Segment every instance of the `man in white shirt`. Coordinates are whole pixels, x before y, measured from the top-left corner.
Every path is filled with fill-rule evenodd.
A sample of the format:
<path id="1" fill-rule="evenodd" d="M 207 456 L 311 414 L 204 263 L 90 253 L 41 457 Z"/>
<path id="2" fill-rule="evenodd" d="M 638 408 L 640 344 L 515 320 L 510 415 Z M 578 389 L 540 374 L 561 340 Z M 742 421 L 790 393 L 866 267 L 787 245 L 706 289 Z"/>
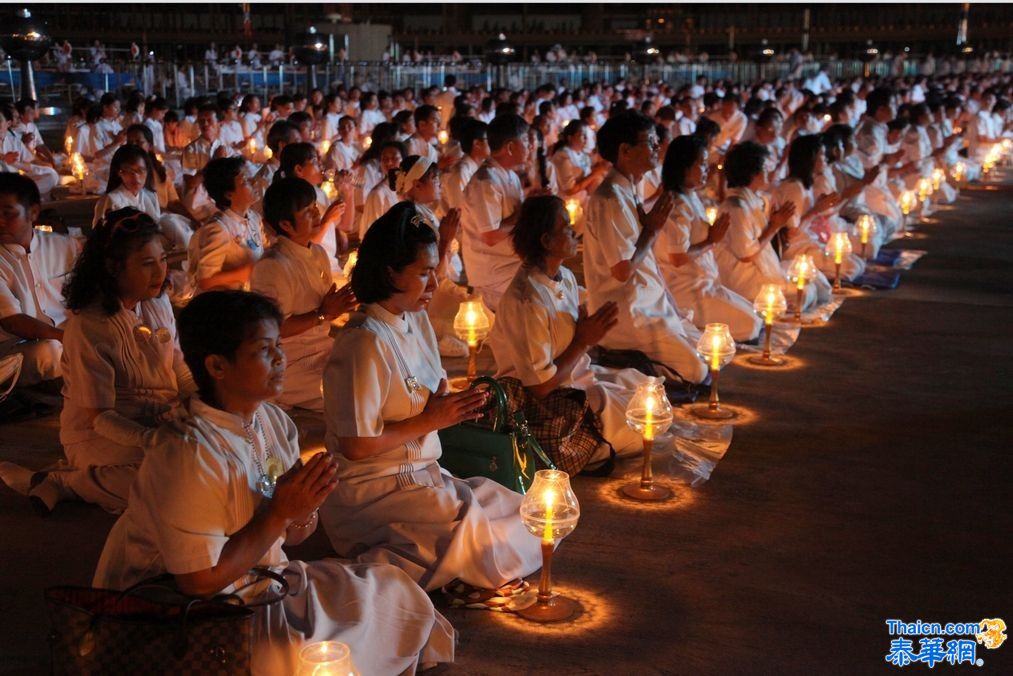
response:
<path id="1" fill-rule="evenodd" d="M 4 173 L 0 175 L 0 357 L 14 352 L 24 355 L 18 386 L 27 386 L 59 378 L 62 353 L 63 325 L 66 319 L 66 310 L 63 305 L 62 286 L 78 255 L 79 245 L 66 235 L 37 231 L 32 226 L 40 211 L 40 194 L 34 182 L 20 174 Z"/>
<path id="2" fill-rule="evenodd" d="M 438 108 L 432 105 L 425 104 L 417 107 L 413 114 L 416 130 L 405 142 L 409 156 L 414 155 L 428 158 L 431 162 L 436 163 L 441 170 L 451 165 L 447 158 L 441 158 L 437 149 L 438 137 L 442 122 L 442 116 Z"/>
<path id="3" fill-rule="evenodd" d="M 481 293 L 486 305 L 495 312 L 499 300 L 521 263 L 513 250 L 509 237 L 519 215 L 524 193 L 520 179 L 515 169 L 525 164 L 528 158 L 528 124 L 517 114 L 505 114 L 496 117 L 488 126 L 487 135 L 491 155 L 475 173 L 465 188 L 462 219 L 463 239 L 462 253 L 469 284 Z"/>
<path id="4" fill-rule="evenodd" d="M 219 128 L 218 111 L 212 103 L 199 108 L 197 115 L 197 125 L 201 134 L 184 149 L 181 156 L 181 164 L 183 173 L 184 189 L 183 203 L 198 222 L 205 220 L 215 213 L 215 207 L 203 185 L 202 171 L 211 159 L 228 157 L 228 148 L 219 140 Z"/>
<path id="5" fill-rule="evenodd" d="M 460 134 L 460 146 L 463 154 L 461 160 L 450 169 L 443 181 L 442 199 L 443 203 L 443 214 L 453 208 L 464 209 L 464 192 L 474 174 L 490 154 L 487 134 L 488 130 L 488 125 L 477 120 L 467 119 L 462 122 Z"/>
<path id="6" fill-rule="evenodd" d="M 610 301 L 618 305 L 622 329 L 610 332 L 600 343 L 609 349 L 634 349 L 665 365 L 687 381 L 699 384 L 707 378 L 707 366 L 695 352 L 656 262 L 653 245 L 673 206 L 672 194 L 666 191 L 658 199 L 650 212 L 645 212 L 639 200 L 638 187 L 643 175 L 657 167 L 659 144 L 651 119 L 639 113 L 627 112 L 609 119 L 598 133 L 598 147 L 603 158 L 612 163 L 613 168 L 589 200 L 584 246 L 584 265 L 588 296 L 588 312 L 593 313 Z"/>
<path id="7" fill-rule="evenodd" d="M 745 132 L 749 120 L 741 110 L 738 95 L 734 93 L 728 93 L 722 100 L 719 113 L 712 118 L 720 127 L 720 131 L 715 143 L 718 148 L 724 151 L 741 141 Z"/>

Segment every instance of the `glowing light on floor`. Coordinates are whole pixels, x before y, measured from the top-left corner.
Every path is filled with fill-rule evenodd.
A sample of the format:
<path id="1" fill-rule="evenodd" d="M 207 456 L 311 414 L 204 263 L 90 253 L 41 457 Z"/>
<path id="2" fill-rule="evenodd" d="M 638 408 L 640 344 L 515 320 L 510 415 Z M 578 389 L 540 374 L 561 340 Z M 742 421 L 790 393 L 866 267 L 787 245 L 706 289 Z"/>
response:
<path id="1" fill-rule="evenodd" d="M 806 362 L 796 357 L 783 354 L 773 354 L 787 361 L 783 364 L 774 366 L 766 366 L 755 364 L 749 361 L 749 357 L 757 353 L 739 353 L 733 362 L 736 366 L 740 366 L 752 370 L 777 372 L 798 370 L 806 366 Z"/>
<path id="2" fill-rule="evenodd" d="M 614 626 L 619 619 L 617 605 L 603 594 L 586 588 L 567 584 L 565 580 L 566 570 L 563 558 L 558 563 L 554 562 L 553 567 L 554 578 L 557 570 L 564 579 L 562 583 L 553 582 L 553 588 L 559 593 L 575 601 L 578 607 L 577 613 L 567 621 L 543 624 L 527 621 L 511 613 L 489 613 L 496 621 L 512 630 L 529 634 L 552 636 L 562 639 L 582 635 Z M 539 581 L 536 574 L 528 580 L 536 587 Z"/>
<path id="3" fill-rule="evenodd" d="M 724 420 L 709 420 L 695 417 L 686 405 L 672 410 L 675 420 L 681 422 L 690 422 L 705 425 L 719 426 L 724 425 L 733 425 L 738 426 L 750 424 L 759 419 L 759 415 L 751 409 L 737 404 L 729 404 L 722 399 L 721 407 L 736 412 L 736 418 Z M 694 406 L 707 405 L 706 397 L 702 397 Z"/>

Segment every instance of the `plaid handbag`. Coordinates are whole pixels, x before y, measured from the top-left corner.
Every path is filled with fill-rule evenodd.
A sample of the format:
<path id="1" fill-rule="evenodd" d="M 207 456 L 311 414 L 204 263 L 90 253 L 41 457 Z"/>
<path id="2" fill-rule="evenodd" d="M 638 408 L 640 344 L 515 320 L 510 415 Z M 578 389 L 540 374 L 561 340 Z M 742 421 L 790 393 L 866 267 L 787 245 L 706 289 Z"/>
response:
<path id="1" fill-rule="evenodd" d="M 530 395 L 520 381 L 514 378 L 500 378 L 499 382 L 506 394 L 512 410 L 522 410 L 529 430 L 556 467 L 573 475 L 579 474 L 602 445 L 608 445 L 611 451 L 609 459 L 600 467 L 584 473 L 597 476 L 608 476 L 614 468 L 615 451 L 602 434 L 602 422 L 589 406 L 585 391 L 573 388 L 558 388 L 542 399 Z"/>
<path id="2" fill-rule="evenodd" d="M 252 636 L 255 607 L 277 602 L 288 593 L 288 584 L 281 575 L 264 568 L 255 568 L 250 573 L 258 579 L 253 584 L 266 580 L 280 585 L 280 591 L 256 603 L 245 604 L 236 593 L 205 600 L 186 596 L 167 585 L 173 576 L 165 575 L 145 580 L 124 591 L 68 586 L 53 587 L 46 590 L 45 595 L 51 626 L 50 640 L 53 674 L 154 674 L 231 676 L 251 673 Z"/>

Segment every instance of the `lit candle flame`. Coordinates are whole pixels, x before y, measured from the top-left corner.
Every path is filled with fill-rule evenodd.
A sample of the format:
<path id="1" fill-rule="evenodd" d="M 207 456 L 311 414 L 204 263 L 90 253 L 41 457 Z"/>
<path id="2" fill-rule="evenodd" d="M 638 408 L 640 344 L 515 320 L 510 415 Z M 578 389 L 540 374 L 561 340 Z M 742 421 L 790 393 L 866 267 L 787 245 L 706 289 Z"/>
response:
<path id="1" fill-rule="evenodd" d="M 712 338 L 712 353 L 711 357 L 712 361 L 711 366 L 712 370 L 717 371 L 720 367 L 720 353 L 722 341 L 720 335 L 714 335 Z"/>
<path id="2" fill-rule="evenodd" d="M 441 145 L 446 145 L 449 140 L 449 133 L 445 130 L 440 130 L 438 133 L 438 140 Z"/>
<path id="3" fill-rule="evenodd" d="M 718 209 L 714 206 L 706 207 L 706 218 L 709 224 L 713 226 L 716 221 L 718 213 Z"/>
<path id="4" fill-rule="evenodd" d="M 580 207 L 579 202 L 575 199 L 571 198 L 566 201 L 565 206 L 568 215 L 568 219 L 571 226 L 576 224 L 577 218 L 577 212 Z"/>
<path id="5" fill-rule="evenodd" d="M 320 155 L 327 155 L 331 146 L 330 140 L 325 139 L 321 142 Z"/>
<path id="6" fill-rule="evenodd" d="M 69 155 L 73 152 L 74 140 L 70 135 L 65 138 L 65 152 Z"/>
<path id="7" fill-rule="evenodd" d="M 550 544 L 554 541 L 553 524 L 554 512 L 555 492 L 551 490 L 547 490 L 544 494 L 545 522 L 543 530 L 543 542 Z"/>
<path id="8" fill-rule="evenodd" d="M 364 150 L 368 150 L 371 146 L 372 144 L 372 138 L 371 136 L 367 136 L 363 141 L 363 146 Z"/>

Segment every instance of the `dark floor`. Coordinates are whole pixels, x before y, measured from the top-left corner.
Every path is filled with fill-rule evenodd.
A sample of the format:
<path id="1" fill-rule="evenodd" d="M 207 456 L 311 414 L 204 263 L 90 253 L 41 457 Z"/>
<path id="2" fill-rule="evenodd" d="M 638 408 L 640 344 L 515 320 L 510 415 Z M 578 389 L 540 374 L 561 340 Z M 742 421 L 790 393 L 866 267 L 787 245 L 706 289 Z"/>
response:
<path id="1" fill-rule="evenodd" d="M 534 627 L 512 616 L 475 611 L 445 611 L 462 637 L 453 674 L 861 673 L 898 671 L 883 660 L 891 644 L 884 620 L 962 622 L 1002 616 L 1013 630 L 1010 560 L 1011 405 L 1013 401 L 1013 242 L 1009 217 L 1013 184 L 1000 191 L 972 191 L 904 246 L 929 250 L 896 290 L 849 299 L 827 327 L 806 329 L 791 353 L 803 367 L 774 373 L 736 366 L 721 376 L 725 400 L 751 408 L 757 420 L 737 428 L 729 451 L 706 484 L 682 491 L 669 507 L 629 505 L 614 497 L 621 480 L 578 478 L 575 482 L 583 511 L 580 525 L 559 550 L 554 567 L 560 587 L 581 599 L 585 611 L 571 623 Z M 112 517 L 85 506 L 64 506 L 46 522 L 33 515 L 24 499 L 0 487 L 0 608 L 0 671 L 45 672 L 47 626 L 40 591 L 55 583 L 88 583 Z M 0 428 L 0 457 L 41 465 L 58 453 L 55 419 Z M 977 647 L 985 666 L 976 673 L 1013 673 L 1013 640 L 996 651 Z M 936 671 L 968 672 L 969 667 L 943 664 Z"/>

